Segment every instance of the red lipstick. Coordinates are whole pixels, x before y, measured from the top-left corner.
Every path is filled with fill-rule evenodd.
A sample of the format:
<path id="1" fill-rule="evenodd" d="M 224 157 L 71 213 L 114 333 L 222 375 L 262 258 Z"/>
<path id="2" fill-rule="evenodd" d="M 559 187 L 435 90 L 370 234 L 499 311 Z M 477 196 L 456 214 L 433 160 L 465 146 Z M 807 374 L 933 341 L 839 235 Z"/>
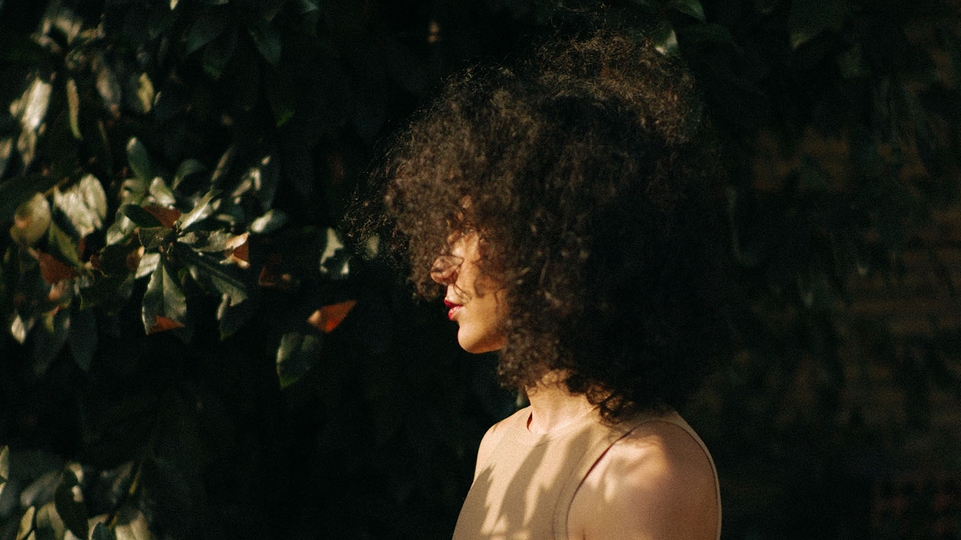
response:
<path id="1" fill-rule="evenodd" d="M 449 300 L 445 299 L 444 302 L 445 305 L 448 309 L 448 317 L 450 320 L 454 320 L 454 318 L 458 312 L 462 309 L 462 305 L 454 303 Z"/>

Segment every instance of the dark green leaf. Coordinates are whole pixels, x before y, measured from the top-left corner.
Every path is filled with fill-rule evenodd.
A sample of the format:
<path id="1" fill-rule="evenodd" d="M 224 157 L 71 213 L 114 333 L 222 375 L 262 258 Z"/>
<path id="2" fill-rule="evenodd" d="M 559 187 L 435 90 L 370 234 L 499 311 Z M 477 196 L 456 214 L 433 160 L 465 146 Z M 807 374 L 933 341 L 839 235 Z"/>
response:
<path id="1" fill-rule="evenodd" d="M 74 360 L 81 369 L 86 372 L 90 369 L 97 346 L 98 338 L 95 311 L 87 309 L 74 309 L 71 318 L 71 324 L 68 339 L 68 344 Z"/>
<path id="2" fill-rule="evenodd" d="M 186 298 L 177 280 L 176 275 L 169 267 L 168 262 L 162 259 L 151 276 L 144 296 L 142 306 L 142 318 L 145 330 L 148 334 L 163 330 L 170 329 L 169 322 L 182 325 L 186 317 Z"/>
<path id="3" fill-rule="evenodd" d="M 217 315 L 221 339 L 225 339 L 235 333 L 247 323 L 257 313 L 258 303 L 250 299 L 239 304 L 233 304 L 230 295 L 224 294 L 218 308 Z"/>
<path id="4" fill-rule="evenodd" d="M 138 205 L 129 204 L 121 207 L 120 212 L 138 226 L 141 227 L 162 227 L 162 223 L 156 217 L 146 210 Z"/>
<path id="5" fill-rule="evenodd" d="M 203 67 L 207 75 L 218 80 L 225 70 L 227 65 L 233 57 L 237 47 L 238 39 L 238 29 L 234 27 L 228 30 L 212 42 L 204 49 L 203 56 Z"/>
<path id="6" fill-rule="evenodd" d="M 284 388 L 294 383 L 310 370 L 317 361 L 321 349 L 322 341 L 320 335 L 314 334 L 294 333 L 286 333 L 281 339 L 277 352 L 276 363 L 281 387 Z"/>
<path id="7" fill-rule="evenodd" d="M 134 281 L 132 273 L 111 275 L 98 278 L 93 284 L 88 287 L 81 289 L 81 309 L 86 310 L 92 307 L 101 306 L 109 313 L 122 306 L 132 294 Z"/>
<path id="8" fill-rule="evenodd" d="M 806 154 L 801 156 L 801 161 L 799 177 L 799 188 L 803 190 L 826 190 L 830 185 L 830 179 L 827 173 L 814 158 Z"/>
<path id="9" fill-rule="evenodd" d="M 315 11 L 319 9 L 316 3 L 311 0 L 295 0 L 296 5 L 297 3 L 299 13 L 304 14 L 310 12 Z"/>
<path id="10" fill-rule="evenodd" d="M 227 11 L 223 9 L 212 8 L 208 10 L 195 21 L 190 30 L 187 37 L 187 54 L 192 53 L 219 37 L 227 28 L 230 22 Z"/>
<path id="11" fill-rule="evenodd" d="M 734 45 L 734 40 L 728 28 L 720 24 L 706 23 L 704 24 L 692 25 L 678 31 L 678 37 L 681 42 L 687 44 L 710 46 L 715 46 L 719 44 L 725 44 Z"/>
<path id="12" fill-rule="evenodd" d="M 267 74 L 264 82 L 267 98 L 273 113 L 276 126 L 282 126 L 292 119 L 295 113 L 292 83 L 290 82 L 287 74 L 281 71 L 274 70 Z"/>
<path id="13" fill-rule="evenodd" d="M 117 540 L 115 533 L 107 526 L 103 523 L 98 522 L 95 526 L 92 533 L 91 540 Z"/>
<path id="14" fill-rule="evenodd" d="M 271 22 L 263 19 L 256 19 L 253 23 L 248 26 L 248 31 L 261 55 L 265 59 L 272 65 L 276 66 L 280 60 L 282 49 L 282 44 L 279 32 Z"/>
<path id="15" fill-rule="evenodd" d="M 127 145 L 127 154 L 128 162 L 136 177 L 147 182 L 151 181 L 155 176 L 154 167 L 148 152 L 141 142 L 136 138 L 131 138 Z"/>
<path id="16" fill-rule="evenodd" d="M 823 32 L 829 30 L 838 31 L 842 29 L 848 10 L 846 0 L 794 0 L 791 4 L 789 23 L 790 27 L 790 37 L 792 48 L 796 49 L 809 41 Z"/>
<path id="17" fill-rule="evenodd" d="M 242 42 L 239 51 L 235 54 L 233 68 L 235 85 L 233 85 L 237 107 L 242 110 L 249 112 L 255 107 L 260 97 L 261 79 L 261 66 L 259 60 L 259 56 L 246 42 Z"/>
<path id="18" fill-rule="evenodd" d="M 175 244 L 175 253 L 186 262 L 194 280 L 203 285 L 211 287 L 218 293 L 228 295 L 231 300 L 231 305 L 239 304 L 247 298 L 246 286 L 238 275 L 238 269 L 234 266 L 228 266 L 223 264 L 217 259 L 205 254 L 197 252 L 186 246 Z"/>
<path id="19" fill-rule="evenodd" d="M 159 227 L 141 227 L 138 231 L 138 236 L 143 247 L 147 250 L 153 251 L 172 240 L 173 229 L 161 226 Z"/>
<path id="20" fill-rule="evenodd" d="M 699 0 L 670 0 L 669 7 L 683 13 L 695 18 L 703 22 L 705 21 L 705 15 L 703 7 Z"/>
<path id="21" fill-rule="evenodd" d="M 660 0 L 631 0 L 634 4 L 641 7 L 653 12 L 654 11 L 659 9 L 661 4 Z"/>
<path id="22" fill-rule="evenodd" d="M 68 469 L 63 474 L 63 478 L 56 490 L 55 497 L 56 510 L 67 527 L 77 538 L 88 538 L 88 518 L 86 508 L 82 500 L 77 500 L 74 495 L 73 488 L 78 486 L 78 481 L 73 471 Z"/>
<path id="23" fill-rule="evenodd" d="M 40 376 L 45 374 L 66 343 L 70 328 L 70 309 L 59 309 L 44 316 L 42 325 L 36 328 L 32 334 L 33 344 L 32 356 L 34 373 Z"/>
<path id="24" fill-rule="evenodd" d="M 228 242 L 237 236 L 225 231 L 218 230 L 214 231 L 192 231 L 179 237 L 177 242 L 189 246 L 193 249 L 201 252 L 214 253 L 226 251 Z"/>

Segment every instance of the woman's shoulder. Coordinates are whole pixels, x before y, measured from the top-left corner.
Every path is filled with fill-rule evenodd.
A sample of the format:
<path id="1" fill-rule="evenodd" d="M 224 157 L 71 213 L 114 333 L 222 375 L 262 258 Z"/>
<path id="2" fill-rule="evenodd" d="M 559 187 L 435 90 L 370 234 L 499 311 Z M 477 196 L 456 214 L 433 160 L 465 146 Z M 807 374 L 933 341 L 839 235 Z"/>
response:
<path id="1" fill-rule="evenodd" d="M 522 421 L 522 418 L 529 417 L 530 413 L 528 406 L 517 411 L 510 416 L 496 423 L 487 430 L 479 445 L 474 477 L 476 478 L 501 440 L 512 425 Z"/>
<path id="2" fill-rule="evenodd" d="M 568 527 L 574 538 L 629 538 L 640 537 L 714 540 L 717 536 L 720 507 L 715 470 L 710 455 L 694 431 L 676 414 L 643 421 L 608 449 L 584 480 L 572 503 Z"/>

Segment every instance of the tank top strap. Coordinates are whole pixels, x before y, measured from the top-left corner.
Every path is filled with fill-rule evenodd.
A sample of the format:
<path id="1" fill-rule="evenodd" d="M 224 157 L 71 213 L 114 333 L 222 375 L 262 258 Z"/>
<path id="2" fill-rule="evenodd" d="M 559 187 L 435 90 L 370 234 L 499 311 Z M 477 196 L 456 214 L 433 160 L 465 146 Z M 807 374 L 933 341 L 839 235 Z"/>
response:
<path id="1" fill-rule="evenodd" d="M 612 426 L 596 422 L 590 427 L 591 435 L 591 443 L 579 462 L 571 471 L 558 497 L 553 514 L 553 528 L 555 540 L 569 540 L 568 531 L 568 517 L 570 508 L 576 493 L 591 470 L 611 446 L 642 424 L 649 421 L 659 419 L 660 417 L 648 414 L 639 414 Z"/>

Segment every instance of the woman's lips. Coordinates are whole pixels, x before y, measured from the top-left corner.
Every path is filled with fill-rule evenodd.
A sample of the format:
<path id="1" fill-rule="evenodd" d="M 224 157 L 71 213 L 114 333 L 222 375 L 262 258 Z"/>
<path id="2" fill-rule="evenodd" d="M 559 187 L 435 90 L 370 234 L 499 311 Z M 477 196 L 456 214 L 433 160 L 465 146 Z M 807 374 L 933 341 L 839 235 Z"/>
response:
<path id="1" fill-rule="evenodd" d="M 445 299 L 444 302 L 445 305 L 448 309 L 448 316 L 449 320 L 454 320 L 457 313 L 461 310 L 463 306 L 455 303 L 449 300 Z"/>

